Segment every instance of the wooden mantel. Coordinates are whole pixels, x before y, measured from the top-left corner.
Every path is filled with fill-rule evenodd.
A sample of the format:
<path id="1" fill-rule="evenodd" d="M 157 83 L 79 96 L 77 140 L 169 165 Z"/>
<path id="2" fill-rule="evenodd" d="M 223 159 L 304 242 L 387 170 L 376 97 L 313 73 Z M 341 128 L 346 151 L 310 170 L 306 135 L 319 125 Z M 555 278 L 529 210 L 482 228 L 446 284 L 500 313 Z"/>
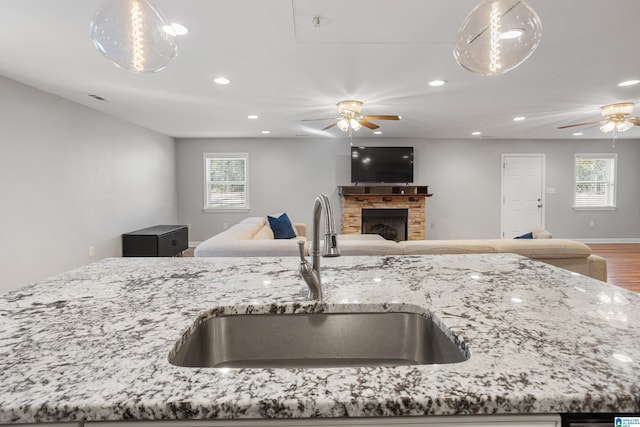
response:
<path id="1" fill-rule="evenodd" d="M 428 186 L 396 185 L 385 185 L 365 186 L 358 185 L 354 186 L 338 186 L 342 204 L 342 225 L 341 230 L 342 234 L 361 233 L 362 223 L 362 209 L 408 209 L 407 240 L 420 240 L 425 239 L 426 207 L 426 198 L 433 196 L 428 191 Z"/>

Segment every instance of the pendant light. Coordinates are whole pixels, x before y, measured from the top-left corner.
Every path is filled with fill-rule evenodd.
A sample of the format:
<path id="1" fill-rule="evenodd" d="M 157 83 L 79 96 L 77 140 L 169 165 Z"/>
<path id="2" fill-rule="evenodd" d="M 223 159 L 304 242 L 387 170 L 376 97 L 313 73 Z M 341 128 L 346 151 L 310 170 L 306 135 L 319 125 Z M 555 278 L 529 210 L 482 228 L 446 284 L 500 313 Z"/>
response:
<path id="1" fill-rule="evenodd" d="M 119 67 L 137 73 L 152 73 L 164 69 L 177 55 L 177 46 L 174 35 L 162 28 L 171 25 L 157 8 L 153 6 L 148 0 L 105 0 L 92 18 L 90 31 L 91 39 L 98 50 L 109 60 Z"/>
<path id="2" fill-rule="evenodd" d="M 541 39 L 542 25 L 538 16 L 524 1 L 516 0 L 484 0 L 469 13 L 457 34 L 453 53 L 456 60 L 462 67 L 472 72 L 488 76 L 500 75 L 513 69 L 526 60 L 537 47 Z"/>

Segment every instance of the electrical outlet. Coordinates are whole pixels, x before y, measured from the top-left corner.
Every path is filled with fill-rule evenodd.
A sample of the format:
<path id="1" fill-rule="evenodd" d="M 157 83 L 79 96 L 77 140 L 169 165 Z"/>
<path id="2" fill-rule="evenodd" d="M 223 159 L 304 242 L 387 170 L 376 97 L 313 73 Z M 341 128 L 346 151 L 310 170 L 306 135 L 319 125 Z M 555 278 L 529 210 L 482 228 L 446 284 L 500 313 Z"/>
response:
<path id="1" fill-rule="evenodd" d="M 592 220 L 589 221 L 589 226 L 592 227 L 596 226 L 595 225 L 595 222 Z"/>
<path id="2" fill-rule="evenodd" d="M 224 222 L 226 223 L 223 223 L 223 230 L 227 230 L 228 228 L 228 223 Z"/>
<path id="3" fill-rule="evenodd" d="M 186 225 L 189 231 L 190 229 L 191 231 L 191 224 L 190 223 L 186 224 Z"/>
<path id="4" fill-rule="evenodd" d="M 94 246 L 90 246 L 88 250 L 88 253 L 89 257 L 93 257 L 95 254 L 95 250 Z"/>
<path id="5" fill-rule="evenodd" d="M 436 227 L 436 224 L 433 222 L 430 223 L 430 228 L 433 229 L 437 228 Z"/>

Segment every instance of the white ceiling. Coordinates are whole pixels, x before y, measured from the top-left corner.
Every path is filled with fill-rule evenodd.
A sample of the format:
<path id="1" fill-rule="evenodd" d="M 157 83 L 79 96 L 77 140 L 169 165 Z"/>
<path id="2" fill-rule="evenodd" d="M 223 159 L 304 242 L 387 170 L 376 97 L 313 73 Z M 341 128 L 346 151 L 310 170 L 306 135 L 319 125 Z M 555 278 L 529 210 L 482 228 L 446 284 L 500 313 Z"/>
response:
<path id="1" fill-rule="evenodd" d="M 304 122 L 300 120 L 336 116 L 336 101 L 352 98 L 364 101 L 363 114 L 396 114 L 404 117 L 400 122 L 378 121 L 384 137 L 447 138 L 472 138 L 471 131 L 482 131 L 485 136 L 506 139 L 570 139 L 575 129 L 557 130 L 560 125 L 598 120 L 600 105 L 623 101 L 640 102 L 640 85 L 622 88 L 616 85 L 623 80 L 640 79 L 640 56 L 636 50 L 640 35 L 640 0 L 526 0 L 539 15 L 543 25 L 542 42 L 532 56 L 517 68 L 501 76 L 483 78 L 459 67 L 452 56 L 452 46 L 457 30 L 478 0 L 151 0 L 170 20 L 184 25 L 191 31 L 178 39 L 179 57 L 164 70 L 154 74 L 137 75 L 115 67 L 96 50 L 89 38 L 89 21 L 103 0 L 1 0 L 0 5 L 0 74 L 153 130 L 175 137 L 217 137 L 300 138 L 304 136 L 347 137 L 338 129 L 318 130 L 330 122 Z M 596 127 L 584 127 L 584 138 L 611 139 Z M 449 84 L 435 89 L 426 85 L 432 79 L 445 79 Z M 223 87 L 212 82 L 214 76 L 228 77 L 232 83 Z M 640 138 L 640 127 L 634 127 L 620 138 Z M 365 127 L 353 137 L 375 137 Z M 527 116 L 525 122 L 512 122 L 513 116 Z M 88 94 L 103 96 L 107 102 L 92 99 Z M 247 120 L 249 113 L 261 116 L 258 120 Z M 312 21 L 314 16 L 322 17 L 317 28 Z"/>

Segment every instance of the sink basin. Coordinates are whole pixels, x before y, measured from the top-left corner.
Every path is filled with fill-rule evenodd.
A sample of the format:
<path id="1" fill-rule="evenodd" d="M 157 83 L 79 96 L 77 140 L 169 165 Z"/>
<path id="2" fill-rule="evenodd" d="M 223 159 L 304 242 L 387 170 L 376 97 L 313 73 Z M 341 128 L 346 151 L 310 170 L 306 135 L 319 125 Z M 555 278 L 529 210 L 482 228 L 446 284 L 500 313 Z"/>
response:
<path id="1" fill-rule="evenodd" d="M 467 360 L 469 356 L 463 351 L 428 317 L 413 313 L 396 312 L 356 313 L 342 313 L 231 315 L 208 318 L 199 324 L 190 336 L 170 354 L 169 362 L 175 365 L 189 367 L 242 368 L 303 368 L 326 367 L 381 366 L 454 363 Z"/>

